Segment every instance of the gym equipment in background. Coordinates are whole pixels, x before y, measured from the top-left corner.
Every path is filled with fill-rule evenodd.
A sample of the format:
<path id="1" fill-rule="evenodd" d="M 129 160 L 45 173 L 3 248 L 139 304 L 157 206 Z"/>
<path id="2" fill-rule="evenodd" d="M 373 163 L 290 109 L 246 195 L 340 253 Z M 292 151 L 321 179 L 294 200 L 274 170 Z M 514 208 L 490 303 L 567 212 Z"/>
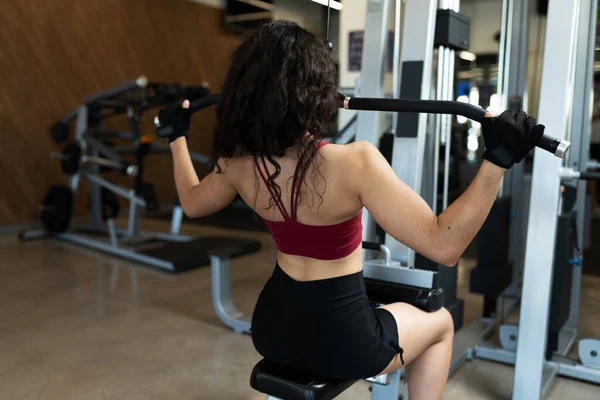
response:
<path id="1" fill-rule="evenodd" d="M 27 231 L 20 234 L 22 240 L 50 237 L 79 245 L 171 272 L 180 272 L 209 264 L 216 253 L 221 254 L 220 265 L 228 264 L 230 258 L 255 252 L 260 249 L 260 242 L 222 237 L 198 237 L 181 235 L 180 230 L 183 213 L 179 204 L 173 208 L 170 233 L 144 231 L 139 228 L 142 209 L 156 209 L 157 201 L 152 184 L 144 181 L 144 164 L 147 154 L 171 154 L 168 144 L 155 143 L 153 135 L 141 135 L 140 122 L 145 111 L 184 99 L 198 100 L 210 93 L 206 85 L 196 86 L 150 82 L 143 76 L 137 79 L 86 98 L 78 108 L 70 112 L 54 125 L 51 130 L 52 139 L 58 143 L 65 143 L 59 153 L 53 153 L 52 157 L 60 161 L 62 170 L 69 178 L 70 186 L 52 186 L 45 195 L 39 211 L 44 231 Z M 75 228 L 71 226 L 76 194 L 81 196 L 80 184 L 82 179 L 89 180 L 91 212 L 89 224 Z M 106 121 L 118 116 L 127 116 L 130 130 L 126 131 L 104 129 L 103 125 Z M 120 212 L 119 196 L 128 203 L 127 228 L 116 228 L 115 220 Z M 103 174 L 114 171 L 133 179 L 130 185 L 119 185 L 110 181 Z M 212 164 L 207 156 L 191 152 L 191 157 L 195 163 L 212 168 Z M 69 131 L 69 124 L 74 121 L 75 128 L 72 135 Z"/>
<path id="2" fill-rule="evenodd" d="M 487 314 L 495 313 L 494 318 L 484 318 L 456 332 L 451 374 L 466 360 L 477 357 L 508 363 L 527 364 L 530 370 L 523 367 L 515 373 L 514 399 L 540 398 L 549 387 L 551 382 L 558 374 L 598 383 L 600 375 L 599 370 L 592 368 L 598 365 L 597 358 L 600 348 L 600 341 L 596 339 L 585 339 L 579 342 L 580 363 L 565 359 L 559 354 L 573 343 L 574 332 L 568 324 L 576 323 L 580 280 L 580 259 L 569 250 L 573 239 L 567 236 L 573 216 L 560 216 L 559 234 L 555 241 L 546 237 L 554 234 L 554 228 L 546 229 L 543 233 L 538 229 L 532 239 L 538 246 L 535 251 L 529 249 L 531 256 L 526 265 L 533 284 L 535 274 L 543 274 L 545 279 L 553 273 L 550 265 L 545 265 L 542 273 L 540 267 L 531 267 L 531 263 L 541 264 L 534 259 L 535 255 L 544 252 L 546 260 L 555 244 L 557 252 L 552 256 L 556 270 L 560 272 L 552 288 L 553 304 L 544 310 L 531 303 L 541 295 L 550 296 L 550 288 L 537 288 L 535 297 L 529 290 L 523 290 L 522 299 L 527 308 L 526 317 L 521 313 L 521 321 L 528 318 L 527 328 L 528 346 L 519 342 L 520 353 L 503 353 L 501 349 L 492 357 L 484 355 L 483 346 L 477 345 L 492 333 L 496 326 L 505 317 L 504 298 L 499 309 L 495 310 L 495 298 L 499 290 L 503 295 L 512 294 L 517 301 L 521 296 L 518 275 L 524 264 L 519 258 L 520 253 L 515 249 L 514 241 L 518 240 L 525 223 L 511 226 L 511 236 L 494 247 L 494 251 L 506 251 L 503 262 L 494 264 L 498 268 L 505 267 L 504 263 L 515 262 L 521 263 L 513 275 L 509 274 L 490 292 L 486 292 L 490 300 L 483 312 Z M 402 81 L 395 75 L 394 85 L 395 97 L 418 97 L 426 100 L 431 94 L 430 77 L 432 56 L 429 43 L 433 30 L 433 14 L 437 5 L 436 1 L 406 3 L 405 10 L 404 38 L 409 41 L 403 46 Z M 423 171 L 431 160 L 422 161 L 434 150 L 437 166 L 437 148 L 431 149 L 431 140 L 426 128 L 429 122 L 426 116 L 410 115 L 399 125 L 397 115 L 391 126 L 393 149 L 387 157 L 399 176 L 427 199 L 432 195 L 432 201 L 437 204 L 437 182 L 432 182 L 433 193 L 422 192 L 419 188 L 430 184 L 429 177 Z M 355 381 L 339 381 L 310 376 L 304 372 L 262 361 L 252 371 L 251 386 L 267 394 L 270 399 L 291 397 L 300 390 L 311 397 L 334 398 Z M 386 42 L 389 17 L 389 2 L 379 0 L 367 2 L 367 20 L 364 43 L 369 43 L 370 47 L 364 45 L 362 79 L 371 79 L 371 83 L 364 88 L 371 91 L 381 91 L 383 61 L 385 56 L 382 49 L 387 49 Z M 506 43 L 517 41 L 519 36 L 526 38 L 522 33 L 523 21 L 527 8 L 526 1 L 504 1 L 503 10 L 503 46 L 512 56 L 505 56 L 500 69 L 508 67 L 512 61 L 524 60 L 520 53 L 526 46 L 515 45 L 512 49 Z M 576 57 L 587 61 L 577 64 L 578 70 L 587 71 L 589 79 L 593 60 L 594 28 L 587 22 L 595 20 L 595 7 L 590 1 L 582 0 L 579 19 L 580 48 L 585 47 L 592 50 L 587 57 Z M 338 137 L 343 141 L 345 136 L 354 136 L 358 140 L 367 140 L 377 145 L 380 122 L 375 115 L 358 113 L 356 121 L 351 120 L 344 131 L 349 132 Z M 554 36 L 560 35 L 564 39 L 574 32 L 572 18 L 579 5 L 565 0 L 555 8 L 555 25 L 559 26 L 559 15 L 563 15 L 560 33 L 553 32 Z M 565 102 L 571 98 L 589 101 L 589 96 L 572 96 L 561 92 L 547 97 L 548 105 L 560 98 L 555 106 L 553 132 L 560 137 L 565 130 L 558 119 L 565 118 Z M 438 99 L 446 99 L 448 88 L 439 80 L 452 75 L 453 58 L 442 45 L 438 51 Z M 524 92 L 523 68 L 516 68 L 515 75 L 498 84 L 501 94 L 512 101 Z M 502 189 L 493 213 L 497 216 L 491 218 L 488 228 L 499 227 L 507 236 L 509 228 L 505 218 L 512 206 L 510 200 L 504 197 Z M 516 196 L 518 203 L 523 195 L 522 170 L 509 174 L 505 184 L 508 192 Z M 557 183 L 559 179 L 586 177 L 596 179 L 595 175 L 562 169 L 552 176 L 539 167 L 539 176 L 545 175 L 545 181 L 551 180 Z M 389 240 L 394 258 L 412 265 L 419 262 L 409 250 Z M 391 378 L 392 390 L 386 390 L 386 395 L 377 398 L 398 398 L 407 399 L 407 393 L 400 393 L 405 383 L 401 375 Z M 568 149 L 567 142 L 545 138 L 543 147 L 562 158 Z M 512 343 L 516 351 L 518 331 L 504 324 L 500 329 L 501 342 Z M 537 218 L 537 228 L 546 225 L 540 219 L 552 220 L 550 216 L 557 208 L 553 202 L 543 213 L 538 211 L 530 214 L 530 219 Z M 546 53 L 546 64 L 552 63 L 551 59 L 566 59 L 565 54 L 574 54 L 563 47 L 559 52 L 554 48 Z M 571 304 L 571 312 L 565 324 L 564 300 L 577 298 L 576 308 Z M 575 120 L 571 133 L 586 124 L 589 131 L 590 120 L 588 114 L 582 120 Z M 559 165 L 559 161 L 536 150 L 536 158 L 541 158 L 548 164 Z M 400 36 L 400 5 L 397 1 L 396 18 L 396 35 Z M 584 165 L 581 156 L 577 154 L 567 160 L 571 164 Z M 571 107 L 575 115 L 591 108 L 584 104 Z M 436 148 L 442 133 L 439 124 L 444 120 L 438 117 L 435 144 Z M 443 1 L 442 5 L 458 11 L 458 1 Z M 545 354 L 534 354 L 527 349 L 536 339 L 537 351 L 544 350 Z M 544 312 L 549 312 L 552 317 L 546 331 L 546 325 L 542 320 Z M 358 121 L 369 122 L 369 129 L 363 130 L 356 127 Z M 551 39 L 549 34 L 546 43 L 564 43 L 557 36 Z M 373 397 L 387 389 L 373 385 Z M 558 81 L 568 84 L 570 80 L 567 75 L 561 75 Z M 569 296 L 564 290 L 570 286 L 577 292 Z M 573 273 L 573 282 L 568 278 L 568 263 Z M 446 163 L 448 159 L 450 142 L 446 140 Z M 548 67 L 553 70 L 566 71 L 562 62 L 560 68 Z M 519 209 L 522 222 L 526 214 L 525 209 Z M 449 126 L 446 121 L 446 134 L 448 139 L 450 133 Z M 536 195 L 537 202 L 544 202 L 543 196 Z M 549 85 L 552 73 L 545 72 Z M 590 142 L 572 136 L 576 141 L 583 140 L 587 147 Z M 444 203 L 448 202 L 445 183 Z M 395 56 L 394 64 L 399 65 L 399 57 Z M 576 93 L 590 93 L 584 88 Z M 407 96 L 403 93 L 412 91 L 416 94 Z M 584 201 L 585 196 L 579 196 L 577 201 Z M 522 107 L 511 103 L 512 109 Z M 548 347 L 544 339 L 549 334 Z M 537 240 L 541 233 L 545 240 Z M 374 229 L 368 226 L 367 234 Z M 536 318 L 532 318 L 535 312 L 539 312 Z M 551 78 L 556 83 L 556 75 Z M 373 97 L 382 97 L 380 93 Z M 532 381 L 532 372 L 536 375 Z M 543 122 L 551 121 L 543 118 Z M 554 196 L 548 192 L 546 196 Z M 505 78 L 499 76 L 499 81 Z"/>
<path id="3" fill-rule="evenodd" d="M 501 324 L 499 328 L 500 346 L 488 341 L 470 347 L 468 356 L 515 365 L 513 399 L 538 399 L 546 397 L 557 375 L 600 384 L 600 371 L 594 355 L 600 354 L 600 338 L 579 339 L 579 362 L 566 357 L 577 341 L 582 270 L 583 228 L 586 216 L 586 185 L 578 182 L 584 179 L 600 179 L 599 174 L 587 172 L 590 141 L 591 117 L 590 97 L 584 94 L 592 92 L 597 3 L 593 0 L 557 0 L 549 11 L 545 41 L 554 45 L 545 48 L 539 114 L 541 120 L 548 124 L 548 133 L 566 137 L 573 144 L 565 165 L 535 149 L 532 177 L 518 175 L 518 170 L 513 171 L 511 185 L 516 204 L 526 206 L 516 211 L 522 213 L 521 222 L 510 231 L 509 253 L 518 256 L 510 260 L 517 263 L 513 281 L 518 287 L 522 281 L 522 292 L 509 286 L 503 294 L 509 297 L 508 304 L 521 300 L 519 324 Z M 508 10 L 506 19 L 522 23 L 523 13 L 527 13 L 527 1 L 519 0 Z M 518 52 L 511 57 L 517 65 L 525 61 Z M 514 80 L 524 85 L 524 78 L 509 75 L 507 84 Z M 513 39 L 528 40 L 525 36 L 513 31 Z M 520 66 L 521 76 L 525 75 L 526 66 Z M 508 90 L 509 100 L 514 100 L 513 93 Z"/>

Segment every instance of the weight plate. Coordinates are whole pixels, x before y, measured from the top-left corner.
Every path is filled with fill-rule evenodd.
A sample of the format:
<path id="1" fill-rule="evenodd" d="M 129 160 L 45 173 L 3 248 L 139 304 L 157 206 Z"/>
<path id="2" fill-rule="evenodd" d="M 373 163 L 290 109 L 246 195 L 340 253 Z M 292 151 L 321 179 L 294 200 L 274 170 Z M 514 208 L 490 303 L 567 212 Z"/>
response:
<path id="1" fill-rule="evenodd" d="M 54 185 L 48 189 L 44 197 L 40 212 L 40 216 L 42 224 L 45 230 L 52 233 L 58 233 L 65 232 L 69 227 L 73 211 L 73 194 L 71 188 L 66 186 Z"/>
<path id="2" fill-rule="evenodd" d="M 109 219 L 114 219 L 118 217 L 120 210 L 120 205 L 118 200 L 114 193 L 105 188 L 102 188 L 101 197 L 101 202 L 102 206 L 101 210 L 102 218 L 105 221 Z"/>
<path id="3" fill-rule="evenodd" d="M 600 339 L 596 338 L 584 338 L 579 341 L 579 347 L 578 351 L 580 359 L 582 364 L 594 368 L 600 368 Z"/>
<path id="4" fill-rule="evenodd" d="M 145 200 L 146 204 L 146 209 L 149 211 L 156 211 L 158 208 L 157 199 L 155 189 L 153 184 L 149 182 L 143 182 L 140 187 L 140 191 L 139 195 Z"/>
<path id="5" fill-rule="evenodd" d="M 62 170 L 67 176 L 71 176 L 77 173 L 80 167 L 80 163 L 82 155 L 82 150 L 80 145 L 76 143 L 72 142 L 64 145 L 61 151 L 62 158 L 61 159 L 61 166 Z"/>
<path id="6" fill-rule="evenodd" d="M 68 124 L 61 122 L 57 122 L 51 126 L 50 130 L 50 134 L 52 139 L 54 143 L 58 144 L 62 144 L 68 139 L 69 135 L 69 128 Z"/>

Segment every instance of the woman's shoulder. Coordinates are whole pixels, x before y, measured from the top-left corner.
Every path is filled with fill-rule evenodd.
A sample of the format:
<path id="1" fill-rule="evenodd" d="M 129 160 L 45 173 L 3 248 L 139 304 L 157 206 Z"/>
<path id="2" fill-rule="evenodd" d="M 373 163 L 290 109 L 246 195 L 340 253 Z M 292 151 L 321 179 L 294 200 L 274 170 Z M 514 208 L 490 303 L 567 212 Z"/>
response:
<path id="1" fill-rule="evenodd" d="M 218 167 L 222 173 L 235 173 L 239 171 L 247 170 L 248 166 L 252 165 L 253 161 L 253 158 L 248 156 L 236 156 L 228 158 L 224 157 L 218 158 L 217 163 Z"/>
<path id="2" fill-rule="evenodd" d="M 351 143 L 342 145 L 340 144 L 329 143 L 325 146 L 321 147 L 321 152 L 326 160 L 328 159 L 335 159 L 336 162 L 341 163 L 350 167 L 354 165 L 359 166 L 366 160 L 367 160 L 374 154 L 380 151 L 374 146 L 366 141 L 357 141 Z"/>

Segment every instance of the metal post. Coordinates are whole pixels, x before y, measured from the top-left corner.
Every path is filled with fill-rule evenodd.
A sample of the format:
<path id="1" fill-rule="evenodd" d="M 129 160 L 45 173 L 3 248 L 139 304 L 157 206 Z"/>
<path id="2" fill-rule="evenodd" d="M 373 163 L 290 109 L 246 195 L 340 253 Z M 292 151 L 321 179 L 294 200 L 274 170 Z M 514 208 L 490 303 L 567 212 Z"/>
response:
<path id="1" fill-rule="evenodd" d="M 507 74 L 508 65 L 510 61 L 510 46 L 511 38 L 510 33 L 512 29 L 512 14 L 513 2 L 510 0 L 505 0 L 502 4 L 502 11 L 501 28 L 499 52 L 498 73 L 497 93 L 500 98 L 500 109 L 504 110 L 507 105 L 506 81 L 505 74 Z M 507 178 L 512 174 L 508 171 L 505 177 L 502 179 L 499 190 L 498 197 L 504 197 L 504 191 Z"/>
<path id="2" fill-rule="evenodd" d="M 451 137 L 451 127 L 448 119 L 446 115 L 442 115 L 442 128 L 441 133 L 443 138 L 443 142 L 445 146 L 444 157 L 444 170 L 442 210 L 445 210 L 448 206 L 450 163 Z M 442 48 L 442 52 L 444 53 L 443 80 L 443 86 L 442 97 L 444 100 L 448 100 L 449 94 L 448 86 L 450 73 L 450 65 L 452 62 L 451 58 L 453 51 L 448 48 Z"/>
<path id="3" fill-rule="evenodd" d="M 401 12 L 402 0 L 396 0 L 395 3 L 394 28 L 393 72 L 393 79 L 392 98 L 400 98 L 400 62 L 401 40 Z M 396 132 L 397 119 L 398 115 L 397 113 L 392 113 L 392 134 Z"/>
<path id="4" fill-rule="evenodd" d="M 138 205 L 135 201 L 131 201 L 130 204 L 129 213 L 128 232 L 128 236 L 131 237 L 135 236 L 139 230 L 139 214 Z M 133 188 L 130 192 L 130 196 L 133 197 L 137 194 Z"/>
<path id="5" fill-rule="evenodd" d="M 101 187 L 94 182 L 90 182 L 91 229 L 104 229 L 101 212 Z M 81 146 L 83 152 L 87 151 L 87 144 L 85 136 L 88 129 L 89 113 L 88 107 L 84 104 L 78 108 L 77 116 L 75 137 Z M 70 185 L 74 193 L 77 191 L 81 177 L 79 173 L 70 179 Z"/>
<path id="6" fill-rule="evenodd" d="M 559 172 L 562 160 L 536 148 L 532 175 L 531 206 L 528 221 L 524 276 L 515 371 L 513 400 L 526 400 L 539 399 L 547 385 L 555 375 L 555 371 L 546 368 L 545 357 L 554 254 L 560 191 Z M 558 138 L 563 138 L 567 129 L 572 86 L 570 79 L 572 75 L 573 60 L 572 55 L 576 40 L 579 0 L 554 0 L 550 2 L 547 22 L 546 41 L 540 97 L 539 119 L 546 125 L 546 133 Z"/>
<path id="7" fill-rule="evenodd" d="M 371 398 L 374 400 L 383 399 L 403 399 L 408 400 L 408 388 L 404 378 L 404 368 L 387 374 L 388 383 L 385 385 L 374 383 L 372 387 L 372 394 Z"/>
<path id="8" fill-rule="evenodd" d="M 117 247 L 119 246 L 117 233 L 113 219 L 108 219 L 107 222 L 107 226 L 110 239 L 110 242 L 113 247 Z"/>
<path id="9" fill-rule="evenodd" d="M 581 0 L 581 10 L 579 17 L 579 31 L 577 43 L 576 65 L 574 83 L 574 91 L 571 124 L 571 141 L 572 145 L 567 164 L 572 169 L 584 171 L 587 167 L 587 163 L 589 155 L 589 149 L 592 111 L 591 102 L 593 95 L 594 58 L 595 54 L 596 28 L 597 0 Z M 571 296 L 569 318 L 564 325 L 576 332 L 578 324 L 582 271 L 580 265 L 573 265 Z M 586 212 L 586 181 L 577 181 L 577 201 L 575 206 L 577 221 L 577 246 L 583 251 L 584 228 Z"/>
<path id="10" fill-rule="evenodd" d="M 211 265 L 212 298 L 214 308 L 221 321 L 226 325 L 232 328 L 235 332 L 242 333 L 250 333 L 251 323 L 251 316 L 246 316 L 234 305 L 231 293 L 231 285 L 230 264 L 231 260 L 228 256 L 216 255 L 210 255 Z"/>
<path id="11" fill-rule="evenodd" d="M 367 12 L 363 43 L 360 84 L 360 96 L 379 98 L 383 97 L 383 84 L 386 56 L 388 48 L 390 0 L 369 0 L 367 4 Z M 358 111 L 357 116 L 357 126 L 356 141 L 363 140 L 377 146 L 382 132 L 379 120 L 381 114 L 368 111 Z M 362 218 L 363 228 L 363 240 L 372 241 L 375 234 L 375 224 L 368 211 L 364 209 Z"/>
<path id="12" fill-rule="evenodd" d="M 435 115 L 434 145 L 434 151 L 433 160 L 434 164 L 433 169 L 433 186 L 432 191 L 433 195 L 432 204 L 431 204 L 433 213 L 437 215 L 438 190 L 439 182 L 438 184 L 440 146 L 442 130 L 442 115 Z M 436 97 L 437 100 L 443 100 L 442 95 L 443 83 L 442 74 L 444 63 L 444 56 L 443 47 L 439 47 L 438 50 L 437 84 Z"/>
<path id="13" fill-rule="evenodd" d="M 402 70 L 400 86 L 400 97 L 428 99 L 431 94 L 431 76 L 434 41 L 435 22 L 437 6 L 437 0 L 407 2 L 405 6 L 405 21 L 403 29 L 403 36 L 401 60 Z M 400 114 L 398 118 L 392 161 L 392 166 L 398 176 L 416 191 L 420 193 L 422 179 L 424 152 L 428 118 L 427 114 Z M 392 252 L 394 259 L 409 265 L 414 265 L 415 252 L 386 234 L 385 244 L 389 247 Z"/>
<path id="14" fill-rule="evenodd" d="M 524 110 L 525 103 L 527 68 L 528 44 L 528 28 L 529 2 L 525 0 L 507 0 L 511 2 L 509 19 L 511 30 L 506 33 L 511 36 L 510 47 L 506 47 L 509 54 L 507 66 L 505 87 L 507 96 L 507 107 L 513 109 Z M 508 261 L 513 264 L 513 277 L 511 286 L 504 292 L 511 297 L 519 297 L 521 281 L 522 282 L 524 241 L 521 235 L 525 221 L 524 202 L 528 200 L 524 195 L 523 181 L 524 169 L 524 162 L 512 166 L 509 177 L 505 177 L 505 186 L 512 199 L 511 204 L 512 217 L 509 229 Z"/>
<path id="15" fill-rule="evenodd" d="M 181 206 L 179 205 L 175 205 L 172 212 L 171 227 L 171 234 L 176 235 L 178 235 L 180 232 L 183 216 L 183 210 Z"/>

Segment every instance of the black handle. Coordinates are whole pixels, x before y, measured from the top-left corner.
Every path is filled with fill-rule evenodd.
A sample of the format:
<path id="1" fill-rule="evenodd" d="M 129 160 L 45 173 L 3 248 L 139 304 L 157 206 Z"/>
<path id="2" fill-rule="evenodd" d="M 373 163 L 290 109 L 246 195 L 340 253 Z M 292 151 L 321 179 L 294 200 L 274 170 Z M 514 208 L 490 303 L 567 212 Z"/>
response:
<path id="1" fill-rule="evenodd" d="M 486 111 L 482 108 L 461 102 L 429 100 L 395 99 L 365 98 L 359 98 L 353 97 L 344 101 L 344 108 L 355 110 L 372 111 L 405 112 L 421 113 L 444 114 L 460 115 L 479 122 L 485 117 Z"/>
<path id="2" fill-rule="evenodd" d="M 203 109 L 216 104 L 220 98 L 220 94 L 208 94 L 190 103 L 190 112 L 193 113 L 197 112 Z M 154 123 L 157 128 L 157 135 L 162 138 L 168 137 L 172 132 L 172 127 L 168 125 L 162 125 L 162 124 L 158 116 L 154 118 Z"/>
<path id="3" fill-rule="evenodd" d="M 381 244 L 373 242 L 369 242 L 363 241 L 362 244 L 362 248 L 365 250 L 381 251 Z"/>
<path id="4" fill-rule="evenodd" d="M 190 112 L 194 113 L 208 107 L 216 104 L 220 98 L 220 94 L 215 93 L 213 94 L 209 94 L 202 97 L 201 98 L 190 103 Z"/>
<path id="5" fill-rule="evenodd" d="M 579 178 L 581 180 L 600 180 L 600 173 L 598 172 L 581 172 Z"/>
<path id="6" fill-rule="evenodd" d="M 481 122 L 485 116 L 486 110 L 473 105 L 455 101 L 422 100 L 406 99 L 389 99 L 367 98 L 345 98 L 343 107 L 347 109 L 373 111 L 405 112 L 460 115 L 475 121 Z M 544 134 L 537 146 L 551 153 L 560 158 L 564 158 L 570 146 L 570 142 L 545 135 Z"/>

